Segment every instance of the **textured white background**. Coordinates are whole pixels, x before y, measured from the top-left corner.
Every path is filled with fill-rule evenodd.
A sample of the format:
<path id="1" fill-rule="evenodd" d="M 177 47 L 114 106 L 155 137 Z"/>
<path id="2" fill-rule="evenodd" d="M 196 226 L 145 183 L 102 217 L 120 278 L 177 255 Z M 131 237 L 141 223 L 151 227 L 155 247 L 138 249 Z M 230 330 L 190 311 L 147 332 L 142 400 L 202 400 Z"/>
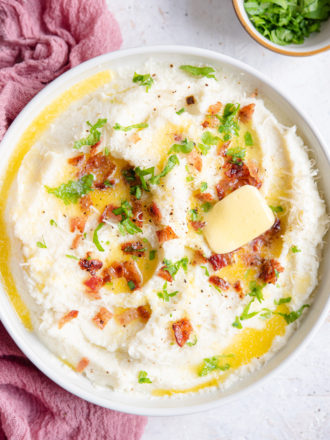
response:
<path id="1" fill-rule="evenodd" d="M 310 57 L 297 59 L 276 54 L 261 47 L 248 36 L 240 25 L 236 17 L 230 0 L 107 0 L 110 8 L 120 24 L 123 36 L 123 48 L 160 44 L 178 44 L 196 46 L 213 50 L 232 56 L 258 69 L 269 77 L 298 105 L 302 107 L 319 129 L 330 149 L 330 52 Z M 235 402 L 214 410 L 194 415 L 162 418 L 158 417 L 150 418 L 142 440 L 323 440 L 330 440 L 330 316 L 312 341 L 288 367 L 257 390 Z"/>

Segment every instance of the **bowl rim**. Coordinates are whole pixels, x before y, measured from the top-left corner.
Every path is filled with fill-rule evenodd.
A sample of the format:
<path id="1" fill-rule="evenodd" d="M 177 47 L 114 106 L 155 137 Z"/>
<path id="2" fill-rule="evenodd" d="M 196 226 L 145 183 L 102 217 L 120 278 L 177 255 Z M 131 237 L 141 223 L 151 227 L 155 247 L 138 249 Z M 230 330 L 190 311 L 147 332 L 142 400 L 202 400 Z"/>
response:
<path id="1" fill-rule="evenodd" d="M 237 17 L 245 30 L 255 41 L 264 47 L 272 51 L 286 56 L 303 57 L 319 54 L 330 50 L 330 44 L 326 44 L 326 45 L 320 48 L 312 50 L 299 51 L 292 49 L 285 49 L 280 46 L 275 44 L 270 41 L 266 41 L 260 37 L 260 34 L 250 21 L 251 20 L 247 21 L 242 13 L 240 4 L 240 0 L 232 0 L 233 7 Z M 244 8 L 244 2 L 243 5 Z"/>
<path id="2" fill-rule="evenodd" d="M 0 307 L 0 317 L 4 326 L 14 341 L 31 362 L 50 379 L 67 391 L 83 399 L 106 408 L 136 415 L 155 416 L 166 416 L 191 414 L 212 409 L 235 400 L 251 391 L 262 384 L 277 372 L 283 368 L 305 347 L 322 324 L 330 307 L 330 297 L 328 297 L 322 311 L 317 313 L 317 317 L 308 330 L 304 338 L 276 365 L 261 378 L 230 395 L 219 398 L 216 394 L 214 400 L 198 404 L 191 403 L 181 407 L 151 407 L 114 401 L 95 396 L 90 392 L 71 382 L 69 375 L 64 375 L 57 371 L 53 371 L 49 362 L 38 356 L 29 346 L 26 340 L 18 335 L 14 327 L 19 319 L 14 309 L 15 319 L 11 320 Z M 57 91 L 62 92 L 61 86 L 76 76 L 87 72 L 94 67 L 119 59 L 139 55 L 167 54 L 183 56 L 195 56 L 226 64 L 249 74 L 262 82 L 276 93 L 282 99 L 288 103 L 311 131 L 325 155 L 330 170 L 330 155 L 320 134 L 311 122 L 307 122 L 307 117 L 276 85 L 256 69 L 232 57 L 210 50 L 191 46 L 171 45 L 155 45 L 128 49 L 111 52 L 88 60 L 61 75 L 50 83 L 29 102 L 15 119 L 7 131 L 0 145 L 0 149 L 4 147 L 11 135 L 19 128 L 22 122 L 24 126 L 24 119 L 35 106 L 41 102 L 41 111 L 46 105 L 47 95 Z M 0 303 L 13 307 L 5 289 L 0 281 Z M 57 98 L 52 96 L 52 100 Z"/>

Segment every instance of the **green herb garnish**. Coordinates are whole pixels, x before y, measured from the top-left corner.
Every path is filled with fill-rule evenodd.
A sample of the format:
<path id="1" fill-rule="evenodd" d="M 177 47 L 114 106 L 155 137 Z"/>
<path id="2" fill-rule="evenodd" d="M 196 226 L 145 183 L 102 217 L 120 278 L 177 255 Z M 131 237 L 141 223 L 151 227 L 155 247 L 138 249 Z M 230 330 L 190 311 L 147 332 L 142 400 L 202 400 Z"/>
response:
<path id="1" fill-rule="evenodd" d="M 198 213 L 197 209 L 191 209 L 190 212 L 190 220 L 193 221 L 197 221 L 198 219 Z"/>
<path id="2" fill-rule="evenodd" d="M 279 45 L 298 44 L 302 44 L 305 38 L 310 36 L 311 33 L 320 31 L 321 22 L 326 21 L 330 15 L 330 6 L 328 0 L 252 0 L 245 0 L 244 6 L 249 18 L 259 33 L 274 43 Z"/>
<path id="3" fill-rule="evenodd" d="M 238 328 L 238 329 L 242 329 L 242 325 L 240 321 L 240 317 L 238 315 L 237 317 L 236 315 L 235 320 L 232 324 L 232 326 Z"/>
<path id="4" fill-rule="evenodd" d="M 186 345 L 190 346 L 191 347 L 196 345 L 197 341 L 198 340 L 196 335 L 195 334 L 192 336 L 192 340 L 188 340 L 186 343 Z"/>
<path id="5" fill-rule="evenodd" d="M 38 248 L 47 248 L 47 245 L 46 245 L 44 237 L 42 237 L 42 241 L 38 241 L 36 244 Z"/>
<path id="6" fill-rule="evenodd" d="M 251 304 L 254 302 L 254 297 L 245 307 L 240 317 L 240 320 L 245 320 L 250 319 L 259 313 L 258 311 L 254 312 L 249 312 Z"/>
<path id="7" fill-rule="evenodd" d="M 255 298 L 261 303 L 264 299 L 262 291 L 264 285 L 260 285 L 255 282 L 257 281 L 251 281 L 249 285 L 250 289 L 249 296 Z"/>
<path id="8" fill-rule="evenodd" d="M 157 252 L 156 250 L 150 250 L 149 253 L 149 260 L 154 260 L 156 256 Z"/>
<path id="9" fill-rule="evenodd" d="M 105 147 L 104 151 L 104 155 L 107 156 L 110 154 L 109 148 L 107 147 Z"/>
<path id="10" fill-rule="evenodd" d="M 164 264 L 165 265 L 163 269 L 169 272 L 169 273 L 174 280 L 175 276 L 181 267 L 183 268 L 185 272 L 187 272 L 188 264 L 189 261 L 187 257 L 185 257 L 175 262 L 177 263 L 173 263 L 169 260 L 165 259 L 163 260 Z"/>
<path id="11" fill-rule="evenodd" d="M 247 151 L 243 148 L 236 146 L 237 147 L 232 147 L 226 150 L 226 155 L 231 157 L 231 162 L 235 164 L 239 163 L 244 160 L 246 152 Z"/>
<path id="12" fill-rule="evenodd" d="M 220 122 L 221 123 L 218 129 L 219 132 L 223 134 L 224 141 L 228 141 L 233 136 L 238 136 L 239 132 L 239 125 L 236 119 L 235 119 L 240 107 L 240 104 L 227 103 L 224 109 L 223 115 L 221 116 L 216 115 Z"/>
<path id="13" fill-rule="evenodd" d="M 280 213 L 284 211 L 283 207 L 279 205 L 280 206 L 273 206 L 269 205 L 269 206 L 274 213 Z"/>
<path id="14" fill-rule="evenodd" d="M 208 186 L 207 182 L 202 182 L 201 185 L 200 190 L 201 192 L 205 192 L 208 187 Z"/>
<path id="15" fill-rule="evenodd" d="M 147 93 L 150 89 L 154 81 L 150 74 L 137 74 L 135 71 L 132 81 L 135 83 L 141 83 L 138 85 L 142 86 L 146 86 L 146 91 Z"/>
<path id="16" fill-rule="evenodd" d="M 163 285 L 162 290 L 161 292 L 157 292 L 157 296 L 162 299 L 166 302 L 169 302 L 169 298 L 172 297 L 177 296 L 175 295 L 179 292 L 177 291 L 171 292 L 167 292 L 167 283 L 166 281 Z"/>
<path id="17" fill-rule="evenodd" d="M 135 124 L 128 126 L 125 127 L 119 124 L 120 123 L 115 123 L 115 124 L 113 127 L 114 130 L 118 130 L 122 131 L 127 132 L 133 129 L 143 129 L 148 127 L 148 124 L 146 123 L 141 123 Z"/>
<path id="18" fill-rule="evenodd" d="M 211 211 L 210 210 L 212 207 L 213 206 L 212 203 L 208 202 L 204 202 L 201 206 L 202 210 L 205 212 Z"/>
<path id="19" fill-rule="evenodd" d="M 287 323 L 288 324 L 292 323 L 298 319 L 301 315 L 304 309 L 311 306 L 308 304 L 304 304 L 299 310 L 290 312 L 290 313 L 285 314 L 287 313 L 274 312 L 274 313 L 283 317 Z"/>
<path id="20" fill-rule="evenodd" d="M 53 219 L 50 220 L 50 225 L 53 226 L 57 227 L 58 226 L 55 220 Z"/>
<path id="21" fill-rule="evenodd" d="M 271 317 L 273 312 L 269 309 L 267 308 L 263 308 L 260 313 L 259 316 L 261 318 L 265 319 L 269 319 Z"/>
<path id="22" fill-rule="evenodd" d="M 94 145 L 98 142 L 100 141 L 101 133 L 97 128 L 101 128 L 107 123 L 107 119 L 98 119 L 96 123 L 93 126 L 88 120 L 86 124 L 90 127 L 88 136 L 79 140 L 80 141 L 75 141 L 73 148 L 75 149 L 79 149 L 83 146 L 88 145 Z"/>
<path id="23" fill-rule="evenodd" d="M 45 186 L 47 192 L 54 195 L 59 198 L 67 205 L 71 203 L 77 203 L 80 198 L 85 195 L 92 191 L 92 186 L 94 178 L 92 174 L 88 174 L 76 181 L 70 181 L 66 183 L 62 184 L 56 188 L 52 188 Z"/>
<path id="24" fill-rule="evenodd" d="M 210 358 L 207 358 L 203 359 L 203 363 L 198 373 L 199 376 L 204 376 L 214 371 L 215 370 L 225 371 L 229 369 L 230 368 L 230 364 L 226 363 L 220 363 L 220 361 L 224 358 L 232 357 L 234 355 L 220 355 L 218 356 L 214 356 Z"/>
<path id="25" fill-rule="evenodd" d="M 206 276 L 209 277 L 210 275 L 210 274 L 207 267 L 205 266 L 201 266 L 202 269 L 203 267 Z"/>
<path id="26" fill-rule="evenodd" d="M 200 151 L 202 155 L 207 155 L 211 147 L 209 145 L 205 145 L 201 143 L 199 143 L 198 145 L 197 143 L 196 149 Z"/>
<path id="27" fill-rule="evenodd" d="M 169 151 L 169 153 L 173 152 L 178 153 L 186 153 L 184 154 L 190 153 L 193 149 L 195 144 L 191 141 L 189 141 L 186 139 L 185 139 L 180 143 L 182 144 L 173 144 Z"/>
<path id="28" fill-rule="evenodd" d="M 182 108 L 175 113 L 178 115 L 180 115 L 185 112 L 185 108 Z"/>
<path id="29" fill-rule="evenodd" d="M 288 303 L 290 302 L 292 298 L 290 297 L 286 297 L 282 298 L 278 300 L 274 300 L 274 304 L 276 305 L 280 305 L 283 304 Z"/>
<path id="30" fill-rule="evenodd" d="M 94 229 L 93 238 L 93 242 L 97 248 L 100 252 L 104 252 L 104 248 L 101 245 L 99 241 L 98 235 L 98 231 L 104 226 L 104 223 L 99 223 L 99 224 L 95 230 Z"/>
<path id="31" fill-rule="evenodd" d="M 134 282 L 130 280 L 127 282 L 129 288 L 131 289 L 129 290 L 134 290 L 135 288 L 136 287 Z"/>
<path id="32" fill-rule="evenodd" d="M 212 78 L 216 79 L 214 75 L 215 69 L 213 68 L 208 66 L 200 67 L 189 65 L 182 65 L 181 64 L 180 69 L 194 76 Z"/>
<path id="33" fill-rule="evenodd" d="M 169 158 L 167 163 L 162 171 L 159 175 L 155 176 L 154 176 L 150 179 L 150 183 L 155 184 L 159 184 L 160 179 L 165 176 L 173 169 L 175 165 L 179 165 L 180 162 L 179 161 L 178 157 L 175 155 L 171 155 Z"/>
<path id="34" fill-rule="evenodd" d="M 64 255 L 68 258 L 76 260 L 80 261 L 79 260 L 79 258 L 73 255 L 68 254 Z"/>
<path id="35" fill-rule="evenodd" d="M 291 246 L 290 250 L 294 253 L 298 253 L 302 251 L 296 246 L 294 245 L 292 246 Z"/>
<path id="36" fill-rule="evenodd" d="M 218 136 L 214 135 L 209 131 L 205 131 L 202 136 L 201 141 L 202 139 L 203 144 L 208 145 L 208 146 L 217 144 L 220 140 L 220 139 Z"/>
<path id="37" fill-rule="evenodd" d="M 244 136 L 245 144 L 247 146 L 253 146 L 253 140 L 252 136 L 250 132 L 246 132 Z"/>
<path id="38" fill-rule="evenodd" d="M 147 376 L 147 372 L 141 370 L 138 374 L 138 383 L 142 384 L 143 383 L 152 383 L 152 382 Z"/>

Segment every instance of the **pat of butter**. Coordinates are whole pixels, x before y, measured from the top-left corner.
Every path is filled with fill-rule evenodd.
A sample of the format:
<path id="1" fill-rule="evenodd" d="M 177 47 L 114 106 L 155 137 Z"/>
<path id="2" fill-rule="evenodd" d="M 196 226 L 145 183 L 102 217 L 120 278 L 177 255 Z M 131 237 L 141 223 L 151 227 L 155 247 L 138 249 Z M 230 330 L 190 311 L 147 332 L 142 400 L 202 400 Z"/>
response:
<path id="1" fill-rule="evenodd" d="M 206 218 L 206 225 L 203 230 L 206 239 L 212 251 L 219 254 L 231 252 L 244 245 L 265 232 L 272 226 L 275 220 L 274 214 L 257 188 L 246 184 L 230 194 L 222 200 L 216 203 Z"/>

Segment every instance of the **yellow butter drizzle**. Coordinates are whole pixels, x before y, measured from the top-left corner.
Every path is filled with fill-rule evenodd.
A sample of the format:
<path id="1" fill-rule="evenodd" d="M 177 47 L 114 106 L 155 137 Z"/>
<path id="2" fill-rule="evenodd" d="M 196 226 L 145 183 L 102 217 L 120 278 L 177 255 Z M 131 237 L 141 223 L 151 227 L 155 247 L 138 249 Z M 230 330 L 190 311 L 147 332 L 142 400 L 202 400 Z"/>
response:
<path id="1" fill-rule="evenodd" d="M 0 277 L 11 302 L 22 322 L 27 329 L 32 330 L 32 323 L 28 309 L 21 298 L 17 290 L 13 276 L 12 276 L 9 263 L 11 255 L 10 242 L 7 232 L 5 217 L 5 211 L 10 188 L 15 178 L 24 157 L 30 149 L 54 120 L 75 101 L 105 84 L 111 80 L 111 71 L 102 71 L 76 84 L 63 93 L 44 109 L 33 121 L 25 131 L 21 137 L 11 157 L 7 167 L 7 171 L 3 177 L 1 182 L 0 193 Z"/>
<path id="2" fill-rule="evenodd" d="M 276 336 L 283 336 L 285 333 L 286 323 L 282 316 L 276 315 L 267 321 L 263 329 L 246 328 L 237 333 L 228 347 L 223 351 L 222 355 L 233 355 L 225 361 L 231 365 L 230 370 L 196 386 L 185 389 L 157 389 L 152 392 L 154 396 L 171 396 L 177 394 L 195 392 L 209 387 L 216 386 L 224 382 L 232 372 L 244 365 L 246 365 L 252 361 L 252 359 L 260 357 L 267 353 L 270 349 Z M 281 305 L 275 311 L 284 313 L 288 311 L 287 306 Z M 198 366 L 196 373 L 198 372 Z"/>

